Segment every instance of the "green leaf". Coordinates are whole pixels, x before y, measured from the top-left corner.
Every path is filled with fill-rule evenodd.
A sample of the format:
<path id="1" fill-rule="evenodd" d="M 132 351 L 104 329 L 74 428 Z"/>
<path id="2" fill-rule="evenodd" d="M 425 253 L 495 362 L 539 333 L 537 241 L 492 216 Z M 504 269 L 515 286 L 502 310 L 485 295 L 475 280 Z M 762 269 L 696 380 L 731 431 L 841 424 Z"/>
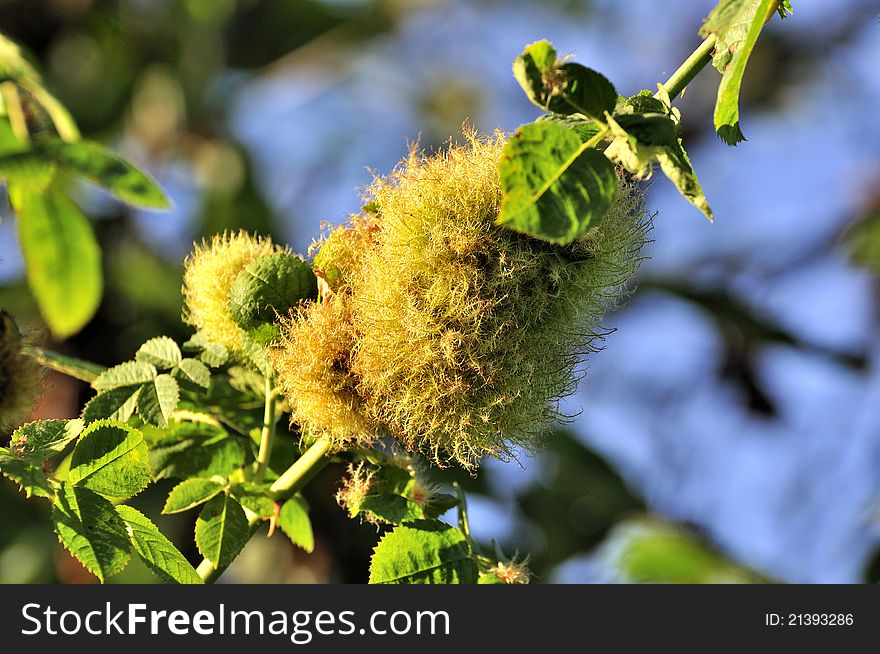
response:
<path id="1" fill-rule="evenodd" d="M 268 350 L 246 333 L 240 334 L 240 348 L 245 359 L 255 370 L 259 372 L 265 377 L 271 377 L 274 371 L 268 357 Z"/>
<path id="2" fill-rule="evenodd" d="M 262 257 L 252 262 L 238 275 L 229 292 L 228 305 L 231 316 L 235 322 L 260 344 L 265 345 L 278 333 L 274 325 L 278 315 L 286 315 L 292 307 L 304 300 L 317 298 L 317 280 L 309 264 L 300 257 L 285 252 Z"/>
<path id="3" fill-rule="evenodd" d="M 83 422 L 79 420 L 46 420 L 27 423 L 14 431 L 9 444 L 10 451 L 21 457 L 30 457 L 40 460 L 44 460 L 61 453 L 83 431 Z"/>
<path id="4" fill-rule="evenodd" d="M 30 151 L 7 150 L 0 158 L 0 178 L 6 179 L 10 184 L 25 186 L 33 191 L 44 192 L 49 186 L 55 176 L 56 168 L 54 164 L 38 154 Z M 26 147 L 21 142 L 18 147 Z"/>
<path id="5" fill-rule="evenodd" d="M 618 124 L 617 120 L 609 115 L 607 119 L 610 131 L 613 137 L 612 143 L 606 148 L 605 155 L 612 161 L 621 165 L 630 173 L 639 179 L 650 175 L 653 162 L 663 150 L 663 146 L 648 145 L 639 141 L 636 136 L 630 133 Z"/>
<path id="6" fill-rule="evenodd" d="M 159 530 L 147 517 L 132 507 L 120 505 L 115 510 L 124 521 L 132 547 L 152 572 L 167 582 L 183 584 L 203 584 L 202 580 L 195 569 L 171 542 Z"/>
<path id="7" fill-rule="evenodd" d="M 650 146 L 665 146 L 674 144 L 678 140 L 676 124 L 664 113 L 632 113 L 615 116 L 615 120 L 619 126 L 638 140 L 642 144 Z"/>
<path id="8" fill-rule="evenodd" d="M 19 186 L 9 188 L 11 200 L 17 216 L 19 237 L 26 266 L 28 280 L 41 311 L 53 335 L 60 339 L 73 335 L 91 320 L 100 302 L 103 285 L 99 246 L 87 219 L 73 202 L 57 192 L 38 192 Z"/>
<path id="9" fill-rule="evenodd" d="M 222 366 L 228 361 L 228 352 L 225 346 L 209 341 L 201 332 L 198 332 L 190 338 L 191 339 L 182 345 L 185 352 L 194 353 L 198 353 L 198 359 L 208 366 L 214 368 Z"/>
<path id="10" fill-rule="evenodd" d="M 370 567 L 370 584 L 425 584 L 476 583 L 478 579 L 477 564 L 469 549 L 465 535 L 459 529 L 437 520 L 419 520 L 399 526 L 386 534 L 375 548 Z"/>
<path id="11" fill-rule="evenodd" d="M 40 462 L 32 458 L 23 458 L 15 455 L 5 448 L 0 448 L 0 473 L 17 484 L 27 497 L 38 496 L 51 499 L 55 497 L 55 492 L 45 475 Z"/>
<path id="12" fill-rule="evenodd" d="M 197 359 L 186 358 L 181 360 L 174 372 L 175 377 L 182 380 L 205 389 L 209 388 L 211 381 L 211 375 L 210 371 L 206 365 Z"/>
<path id="13" fill-rule="evenodd" d="M 362 497 L 346 498 L 344 506 L 352 517 L 359 515 L 369 522 L 378 523 L 401 524 L 424 518 L 435 518 L 458 503 L 458 499 L 450 495 L 432 492 L 430 484 L 421 473 L 417 473 L 414 468 L 401 466 L 392 461 L 380 466 L 371 466 L 365 471 L 359 470 L 359 475 L 369 479 L 369 492 Z"/>
<path id="14" fill-rule="evenodd" d="M 62 482 L 56 496 L 52 518 L 59 540 L 84 567 L 102 582 L 123 569 L 130 559 L 130 547 L 128 534 L 125 524 L 110 502 L 88 489 Z"/>
<path id="15" fill-rule="evenodd" d="M 674 583 L 679 584 L 764 583 L 768 581 L 756 573 L 729 560 L 693 534 L 683 529 L 659 520 L 647 518 L 627 521 L 617 525 L 608 538 L 603 548 L 608 554 L 602 558 L 610 565 L 618 580 L 625 583 Z"/>
<path id="16" fill-rule="evenodd" d="M 130 498 L 145 489 L 150 484 L 150 470 L 148 464 L 148 451 L 141 432 L 127 424 L 111 421 L 99 421 L 88 427 L 83 433 L 73 451 L 68 478 L 70 485 L 88 488 L 112 501 L 120 501 Z"/>
<path id="17" fill-rule="evenodd" d="M 664 115 L 668 113 L 668 107 L 664 102 L 659 99 L 654 97 L 650 91 L 646 90 L 622 100 L 615 109 L 615 115 L 618 116 L 625 114 L 649 114 L 658 113 Z"/>
<path id="18" fill-rule="evenodd" d="M 231 564 L 245 546 L 249 538 L 249 526 L 244 511 L 237 501 L 226 494 L 220 494 L 211 499 L 203 508 L 197 520 L 195 531 L 196 544 L 201 554 L 213 564 L 215 568 L 223 568 Z"/>
<path id="19" fill-rule="evenodd" d="M 142 386 L 124 386 L 100 393 L 87 402 L 82 413 L 83 420 L 88 424 L 103 419 L 108 419 L 125 422 L 132 416 L 137 407 L 137 402 Z"/>
<path id="20" fill-rule="evenodd" d="M 438 517 L 450 509 L 459 504 L 459 499 L 454 495 L 443 493 L 434 493 L 423 507 L 423 511 L 426 517 L 434 518 Z"/>
<path id="21" fill-rule="evenodd" d="M 546 109 L 552 112 L 565 115 L 578 114 L 601 120 L 606 112 L 613 112 L 618 96 L 614 87 L 608 79 L 596 71 L 576 63 L 564 63 L 553 73 L 554 83 L 548 90 Z"/>
<path id="22" fill-rule="evenodd" d="M 561 125 L 576 133 L 580 137 L 582 142 L 586 142 L 600 133 L 602 129 L 595 121 L 585 120 L 581 118 L 570 116 L 564 116 L 556 114 L 546 114 L 537 118 L 535 122 L 549 122 Z"/>
<path id="23" fill-rule="evenodd" d="M 842 243 L 849 252 L 851 261 L 855 264 L 866 268 L 876 273 L 880 271 L 880 206 L 878 210 L 871 212 L 855 221 L 843 234 Z"/>
<path id="24" fill-rule="evenodd" d="M 138 398 L 138 413 L 145 422 L 163 428 L 167 427 L 172 414 L 177 408 L 179 401 L 179 387 L 177 382 L 171 375 L 161 374 L 143 386 Z"/>
<path id="25" fill-rule="evenodd" d="M 576 63 L 562 63 L 558 61 L 556 51 L 548 41 L 540 41 L 526 46 L 524 52 L 514 61 L 513 70 L 514 76 L 533 103 L 546 110 L 561 115 L 579 114 L 601 120 L 604 113 L 613 111 L 618 97 L 613 85 L 600 73 Z"/>
<path id="26" fill-rule="evenodd" d="M 170 338 L 166 336 L 159 336 L 151 339 L 147 341 L 140 347 L 135 356 L 136 360 L 140 362 L 150 364 L 161 370 L 167 370 L 172 368 L 179 364 L 182 358 L 180 350 L 175 342 Z"/>
<path id="27" fill-rule="evenodd" d="M 78 359 L 39 347 L 29 346 L 22 348 L 22 353 L 33 358 L 41 365 L 71 377 L 91 384 L 106 368 L 100 365 Z"/>
<path id="28" fill-rule="evenodd" d="M 300 497 L 293 497 L 282 505 L 278 518 L 278 525 L 281 529 L 295 545 L 310 553 L 314 550 L 314 536 L 310 519 L 308 513 L 308 507 L 304 499 Z"/>
<path id="29" fill-rule="evenodd" d="M 721 0 L 707 18 L 701 30 L 702 35 L 716 34 L 715 54 L 713 63 L 722 73 L 714 115 L 714 122 L 717 135 L 728 145 L 735 145 L 745 139 L 739 124 L 739 93 L 747 63 L 765 22 L 771 17 L 779 4 L 778 0 Z"/>
<path id="30" fill-rule="evenodd" d="M 239 502 L 243 506 L 251 511 L 261 517 L 269 517 L 274 514 L 275 506 L 275 502 L 268 494 L 268 488 L 261 487 L 249 482 L 243 482 L 232 485 L 230 492 Z"/>
<path id="31" fill-rule="evenodd" d="M 69 142 L 58 139 L 42 139 L 35 142 L 35 150 L 48 158 L 60 167 L 104 188 L 126 203 L 140 207 L 162 209 L 168 208 L 171 204 L 163 191 L 149 176 L 127 161 L 100 144 L 84 140 Z"/>
<path id="32" fill-rule="evenodd" d="M 156 368 L 151 364 L 133 361 L 129 361 L 110 368 L 99 375 L 91 385 L 94 389 L 100 392 L 122 387 L 139 386 L 153 380 L 158 374 Z"/>
<path id="33" fill-rule="evenodd" d="M 703 213 L 710 221 L 715 219 L 685 150 L 680 139 L 677 139 L 676 144 L 666 147 L 664 151 L 657 155 L 657 160 L 663 172 L 675 185 L 686 199 Z"/>
<path id="34" fill-rule="evenodd" d="M 183 481 L 172 489 L 169 494 L 162 512 L 166 514 L 179 513 L 193 508 L 209 500 L 222 491 L 226 484 L 215 479 L 201 478 L 192 478 Z"/>
<path id="35" fill-rule="evenodd" d="M 178 437 L 188 433 L 193 436 L 176 439 L 168 443 L 162 442 L 150 448 L 150 462 L 156 478 L 172 478 L 209 477 L 215 475 L 227 476 L 244 464 L 246 453 L 245 447 L 240 439 L 229 435 L 221 428 L 202 424 L 200 425 L 186 425 L 184 429 L 177 427 Z"/>
<path id="36" fill-rule="evenodd" d="M 522 126 L 506 145 L 499 168 L 504 195 L 498 223 L 518 231 L 559 244 L 567 244 L 601 221 L 616 193 L 617 177 L 613 165 L 601 152 L 587 147 L 576 133 L 556 123 L 542 122 Z"/>
<path id="37" fill-rule="evenodd" d="M 543 108 L 546 103 L 544 76 L 553 70 L 557 62 L 557 53 L 553 46 L 545 39 L 526 46 L 522 54 L 514 60 L 513 67 L 514 76 L 530 100 L 538 106 Z"/>

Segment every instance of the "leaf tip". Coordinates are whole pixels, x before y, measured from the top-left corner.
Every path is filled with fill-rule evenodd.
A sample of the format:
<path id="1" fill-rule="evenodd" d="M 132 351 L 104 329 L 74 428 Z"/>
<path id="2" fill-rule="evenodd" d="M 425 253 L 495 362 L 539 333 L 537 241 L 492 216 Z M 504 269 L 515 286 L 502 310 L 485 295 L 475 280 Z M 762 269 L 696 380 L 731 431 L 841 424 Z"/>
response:
<path id="1" fill-rule="evenodd" d="M 739 143 L 747 140 L 740 128 L 738 121 L 737 123 L 719 125 L 716 129 L 717 136 L 725 143 L 730 146 L 734 147 Z"/>

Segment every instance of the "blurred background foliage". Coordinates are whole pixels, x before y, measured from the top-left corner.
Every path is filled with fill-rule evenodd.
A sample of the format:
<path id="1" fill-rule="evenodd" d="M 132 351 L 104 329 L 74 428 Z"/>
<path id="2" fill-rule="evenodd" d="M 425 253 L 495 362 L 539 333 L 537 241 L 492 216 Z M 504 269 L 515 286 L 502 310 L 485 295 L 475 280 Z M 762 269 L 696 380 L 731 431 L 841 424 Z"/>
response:
<path id="1" fill-rule="evenodd" d="M 704 71 L 681 100 L 687 144 L 718 221 L 711 227 L 662 180 L 649 184 L 649 204 L 658 211 L 653 246 L 631 303 L 609 318 L 608 349 L 591 358 L 582 389 L 566 403 L 572 423 L 547 437 L 547 447 L 533 459 L 487 465 L 473 478 L 453 470 L 438 472 L 438 481 L 460 480 L 469 494 L 472 526 L 479 540 L 498 538 L 507 553 L 528 554 L 537 582 L 877 581 L 880 534 L 880 358 L 876 306 L 880 268 L 880 138 L 871 118 L 880 100 L 880 40 L 876 2 L 797 0 L 794 17 L 762 34 L 745 79 L 743 128 L 750 140 L 732 151 L 716 141 L 710 125 L 716 73 Z M 713 2 L 582 0 L 0 0 L 0 30 L 22 44 L 44 72 L 47 87 L 70 109 L 85 136 L 105 142 L 151 172 L 174 200 L 174 210 L 161 214 L 132 211 L 92 188 L 79 188 L 78 200 L 94 220 L 104 252 L 107 287 L 99 314 L 78 336 L 52 347 L 105 365 L 129 358 L 142 341 L 159 334 L 186 339 L 180 319 L 182 259 L 201 236 L 237 227 L 270 234 L 304 252 L 324 221 L 340 221 L 359 206 L 356 189 L 394 165 L 412 140 L 436 148 L 469 121 L 481 130 L 510 129 L 535 117 L 510 74 L 510 63 L 525 43 L 545 37 L 631 94 L 666 77 L 697 44 L 696 30 Z M 332 499 L 342 469 L 331 465 L 307 490 L 316 529 L 316 550 L 307 556 L 281 538 L 253 540 L 226 579 L 261 582 L 364 582 L 377 529 L 350 521 Z M 5 479 L 0 484 L 0 582 L 87 582 L 92 579 L 57 546 L 43 505 L 23 499 Z M 0 305 L 39 333 L 38 315 L 26 287 L 8 209 L 0 226 Z M 73 417 L 88 395 L 86 386 L 53 374 L 34 418 Z M 194 515 L 163 516 L 156 522 L 179 546 L 191 548 Z M 167 489 L 161 483 L 136 500 L 137 507 L 156 517 Z M 151 581 L 149 572 L 132 564 L 116 581 Z"/>

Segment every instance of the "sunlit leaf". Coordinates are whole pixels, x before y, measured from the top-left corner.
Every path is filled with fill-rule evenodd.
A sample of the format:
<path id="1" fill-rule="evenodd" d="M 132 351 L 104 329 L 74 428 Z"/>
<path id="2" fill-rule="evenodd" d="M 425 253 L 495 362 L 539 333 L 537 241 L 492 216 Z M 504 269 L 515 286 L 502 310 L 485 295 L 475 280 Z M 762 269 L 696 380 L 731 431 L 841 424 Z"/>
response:
<path id="1" fill-rule="evenodd" d="M 28 280 L 41 311 L 52 333 L 58 338 L 65 338 L 78 332 L 93 316 L 99 305 L 103 286 L 99 247 L 90 224 L 79 208 L 70 200 L 56 192 L 36 192 L 22 186 L 14 186 L 10 189 L 10 198 L 16 212 L 19 236 L 26 266 Z"/>
<path id="2" fill-rule="evenodd" d="M 542 122 L 522 126 L 506 145 L 500 166 L 501 181 L 504 197 L 498 223 L 515 230 L 546 240 L 566 245 L 601 221 L 616 193 L 617 179 L 613 165 L 602 153 L 585 145 L 576 133 L 556 123 Z"/>
<path id="3" fill-rule="evenodd" d="M 102 581 L 122 570 L 130 559 L 130 546 L 128 533 L 125 524 L 110 502 L 89 489 L 62 482 L 56 497 L 52 517 L 53 522 L 60 541 L 83 566 Z"/>
<path id="4" fill-rule="evenodd" d="M 132 547 L 151 571 L 167 582 L 183 584 L 199 584 L 203 583 L 197 572 L 180 552 L 159 530 L 147 517 L 132 507 L 120 505 L 115 510 L 124 521 Z"/>
<path id="5" fill-rule="evenodd" d="M 432 583 L 451 584 L 476 583 L 478 579 L 477 565 L 469 550 L 465 536 L 459 529 L 437 520 L 419 520 L 399 526 L 386 534 L 375 548 L 370 567 L 370 584 L 428 584 Z"/>

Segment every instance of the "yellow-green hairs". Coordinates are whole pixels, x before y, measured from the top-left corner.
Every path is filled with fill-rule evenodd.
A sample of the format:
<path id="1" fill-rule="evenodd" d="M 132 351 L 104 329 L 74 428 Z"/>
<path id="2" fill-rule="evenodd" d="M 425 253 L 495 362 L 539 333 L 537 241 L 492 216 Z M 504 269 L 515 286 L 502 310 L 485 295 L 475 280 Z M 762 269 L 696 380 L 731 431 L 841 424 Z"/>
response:
<path id="1" fill-rule="evenodd" d="M 199 329 L 210 341 L 223 345 L 232 352 L 241 353 L 243 349 L 243 331 L 231 317 L 228 304 L 230 290 L 237 277 L 248 264 L 264 256 L 283 251 L 268 238 L 254 237 L 242 231 L 236 233 L 224 233 L 195 245 L 193 252 L 186 258 L 183 285 L 184 305 L 183 320 Z"/>
<path id="2" fill-rule="evenodd" d="M 321 245 L 314 264 L 325 277 L 332 297 L 285 322 L 281 347 L 274 355 L 276 369 L 293 408 L 293 417 L 312 433 L 329 435 L 342 447 L 351 428 L 368 428 L 357 440 L 376 438 L 380 426 L 409 450 L 421 450 L 440 465 L 453 460 L 472 468 L 482 456 L 510 457 L 517 446 L 531 452 L 550 423 L 559 416 L 557 402 L 576 388 L 575 366 L 601 333 L 600 316 L 623 295 L 625 284 L 637 268 L 649 223 L 639 188 L 621 179 L 617 197 L 600 224 L 566 249 L 496 226 L 502 196 L 498 168 L 505 138 L 499 134 L 489 137 L 468 136 L 467 143 L 428 157 L 413 150 L 391 175 L 374 180 L 364 197 L 371 212 L 335 229 Z M 334 357 L 322 363 L 304 364 L 330 347 Z M 305 403 L 300 397 L 306 388 L 317 401 L 320 388 L 325 400 Z M 340 404 L 351 411 L 341 419 Z M 314 366 L 325 366 L 317 375 Z"/>
<path id="3" fill-rule="evenodd" d="M 44 379 L 42 369 L 35 360 L 21 353 L 22 337 L 11 315 L 0 309 L 0 436 L 8 434 L 22 423 L 33 409 L 42 393 Z"/>
<path id="4" fill-rule="evenodd" d="M 335 450 L 354 443 L 371 444 L 378 428 L 368 415 L 364 402 L 358 391 L 358 379 L 350 369 L 352 351 L 356 344 L 350 305 L 339 296 L 324 298 L 322 302 L 309 302 L 294 311 L 291 317 L 283 320 L 278 345 L 271 350 L 271 360 L 291 410 L 292 421 L 299 425 L 303 434 L 309 438 L 325 437 L 333 443 Z"/>

